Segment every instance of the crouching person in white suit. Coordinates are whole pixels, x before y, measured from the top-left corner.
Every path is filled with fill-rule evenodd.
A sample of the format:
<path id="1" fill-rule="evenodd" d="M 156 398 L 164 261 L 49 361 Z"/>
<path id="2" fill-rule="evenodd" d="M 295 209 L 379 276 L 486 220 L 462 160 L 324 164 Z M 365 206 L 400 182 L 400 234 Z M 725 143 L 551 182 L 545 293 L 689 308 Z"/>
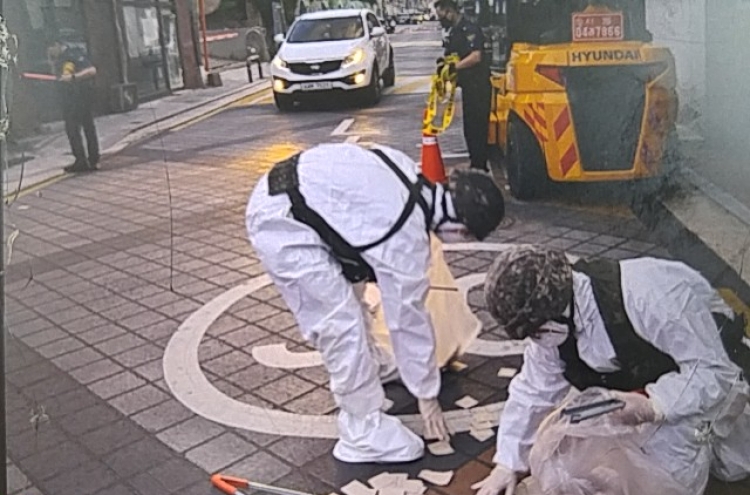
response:
<path id="1" fill-rule="evenodd" d="M 437 399 L 441 383 L 435 356 L 435 337 L 425 301 L 429 286 L 430 232 L 457 240 L 483 238 L 496 228 L 505 213 L 502 194 L 489 176 L 475 172 L 461 172 L 454 176 L 451 189 L 431 184 L 418 174 L 416 164 L 401 152 L 381 146 L 370 151 L 352 144 L 333 144 L 314 147 L 274 166 L 259 182 L 251 196 L 246 214 L 248 236 L 262 263 L 295 316 L 304 337 L 321 353 L 330 377 L 330 387 L 340 411 L 338 417 L 339 439 L 332 454 L 344 462 L 408 462 L 423 456 L 424 442 L 395 418 L 380 411 L 385 399 L 381 379 L 396 368 L 405 386 L 417 398 L 426 438 L 448 439 L 448 432 Z M 383 311 L 392 342 L 394 365 L 390 367 L 367 334 L 366 315 L 360 300 L 365 282 L 376 281 L 381 292 Z"/>
<path id="2" fill-rule="evenodd" d="M 538 436 L 549 445 L 549 433 L 570 442 L 559 447 L 591 443 L 579 434 L 582 427 L 591 427 L 592 437 L 623 425 L 632 427 L 632 435 L 624 435 L 639 459 L 639 464 L 594 470 L 606 461 L 589 448 L 565 453 L 568 457 L 578 454 L 580 462 L 566 465 L 590 466 L 583 480 L 569 480 L 566 494 L 589 493 L 585 488 L 605 484 L 614 488 L 590 493 L 636 494 L 638 483 L 625 475 L 650 466 L 663 473 L 677 486 L 677 494 L 702 495 L 710 473 L 725 481 L 737 481 L 750 474 L 750 415 L 748 411 L 748 385 L 743 377 L 750 370 L 747 347 L 743 346 L 744 323 L 701 275 L 682 263 L 643 257 L 619 262 L 601 260 L 571 264 L 563 252 L 528 246 L 517 246 L 500 254 L 490 269 L 485 284 L 487 309 L 514 339 L 530 338 L 520 373 L 512 381 L 498 431 L 495 468 L 487 479 L 475 485 L 481 495 L 513 494 L 517 481 L 530 471 L 529 456 Z M 545 423 L 556 431 L 538 427 L 563 401 L 572 388 L 605 390 L 607 396 L 624 402 L 624 407 L 605 416 L 608 423 L 595 422 L 572 425 L 566 434 L 557 416 Z M 532 461 L 531 474 L 535 480 L 563 479 L 571 473 L 535 473 Z M 539 456 L 557 456 L 557 452 L 538 453 L 539 466 L 553 467 Z M 618 447 L 619 436 L 613 435 L 609 450 Z M 557 488 L 546 486 L 544 494 L 558 494 Z"/>

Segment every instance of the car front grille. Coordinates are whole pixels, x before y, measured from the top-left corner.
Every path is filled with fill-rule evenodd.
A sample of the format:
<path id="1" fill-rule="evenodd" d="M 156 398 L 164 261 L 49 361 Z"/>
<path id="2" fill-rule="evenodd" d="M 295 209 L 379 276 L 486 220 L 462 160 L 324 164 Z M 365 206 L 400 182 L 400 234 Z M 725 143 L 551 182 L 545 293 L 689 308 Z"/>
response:
<path id="1" fill-rule="evenodd" d="M 587 171 L 614 171 L 629 170 L 633 168 L 640 134 L 645 105 L 647 83 L 650 69 L 646 66 L 630 65 L 619 65 L 602 67 L 570 67 L 565 70 L 567 92 L 583 169 Z"/>
<path id="2" fill-rule="evenodd" d="M 302 75 L 327 74 L 339 70 L 339 69 L 343 61 L 339 60 L 337 61 L 330 61 L 315 63 L 289 63 L 288 66 L 292 73 Z"/>

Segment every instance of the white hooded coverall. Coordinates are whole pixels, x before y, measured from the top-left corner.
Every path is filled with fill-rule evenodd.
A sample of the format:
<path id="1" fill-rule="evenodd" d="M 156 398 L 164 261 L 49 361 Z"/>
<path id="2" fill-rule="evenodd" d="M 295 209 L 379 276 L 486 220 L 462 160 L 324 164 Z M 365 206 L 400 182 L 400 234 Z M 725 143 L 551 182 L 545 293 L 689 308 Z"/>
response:
<path id="1" fill-rule="evenodd" d="M 736 481 L 750 474 L 750 413 L 747 409 L 748 388 L 738 367 L 730 361 L 723 347 L 712 313 L 721 313 L 733 317 L 732 311 L 702 276 L 682 263 L 646 258 L 621 261 L 621 281 L 625 310 L 637 334 L 674 359 L 680 371 L 663 375 L 655 383 L 647 385 L 646 391 L 655 405 L 666 417 L 663 423 L 653 426 L 653 433 L 642 447 L 643 452 L 685 488 L 685 495 L 701 495 L 706 485 L 710 471 L 723 480 Z M 525 352 L 522 371 L 511 381 L 508 400 L 501 415 L 494 461 L 516 472 L 527 472 L 529 454 L 540 422 L 565 398 L 571 387 L 563 375 L 565 367 L 556 346 L 543 346 L 532 340 Z M 578 349 L 581 359 L 597 372 L 617 371 L 616 357 L 594 297 L 590 279 L 585 275 L 574 271 L 574 319 Z"/>
<path id="2" fill-rule="evenodd" d="M 246 213 L 246 224 L 249 237 L 263 264 L 298 322 L 302 335 L 321 353 L 330 377 L 330 387 L 340 411 L 338 416 L 339 440 L 334 450 L 334 457 L 347 462 L 391 462 L 410 461 L 422 456 L 424 443 L 395 418 L 381 413 L 384 397 L 373 348 L 369 345 L 363 309 L 351 283 L 343 277 L 341 267 L 314 229 L 292 218 L 290 200 L 286 194 L 269 196 L 267 174 L 258 183 L 250 198 Z M 401 379 L 410 392 L 418 399 L 434 399 L 438 395 L 441 382 L 435 356 L 435 337 L 425 301 L 429 286 L 428 273 L 430 253 L 428 226 L 422 209 L 416 206 L 403 227 L 386 241 L 362 253 L 364 260 L 372 267 L 382 294 L 382 305 Z M 375 154 L 355 145 L 331 144 L 317 146 L 301 154 L 298 166 L 299 188 L 309 207 L 315 211 L 353 247 L 365 245 L 383 238 L 399 217 L 410 194 L 404 184 Z M 382 146 L 383 150 L 412 182 L 417 179 L 414 162 L 401 152 Z"/>

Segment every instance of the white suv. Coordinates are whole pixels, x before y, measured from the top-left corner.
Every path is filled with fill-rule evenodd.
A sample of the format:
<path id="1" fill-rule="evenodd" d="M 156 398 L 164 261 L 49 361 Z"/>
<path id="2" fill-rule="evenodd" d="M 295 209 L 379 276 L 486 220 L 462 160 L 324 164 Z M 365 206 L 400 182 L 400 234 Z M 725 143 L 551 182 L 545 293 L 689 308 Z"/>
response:
<path id="1" fill-rule="evenodd" d="M 303 95 L 332 91 L 357 92 L 370 104 L 376 104 L 380 99 L 382 87 L 395 85 L 395 71 L 392 48 L 385 30 L 373 12 L 363 9 L 321 11 L 300 15 L 291 26 L 285 39 L 280 35 L 277 40 L 282 43 L 271 65 L 275 103 L 279 110 L 290 110 Z"/>

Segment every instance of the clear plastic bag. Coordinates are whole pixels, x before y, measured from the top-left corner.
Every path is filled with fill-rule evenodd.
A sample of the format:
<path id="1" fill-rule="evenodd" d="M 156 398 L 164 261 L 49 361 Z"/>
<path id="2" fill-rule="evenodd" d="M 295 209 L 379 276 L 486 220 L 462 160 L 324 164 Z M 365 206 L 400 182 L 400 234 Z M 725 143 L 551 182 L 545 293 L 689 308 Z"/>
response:
<path id="1" fill-rule="evenodd" d="M 565 407 L 586 405 L 612 398 L 606 389 L 591 388 L 567 400 L 563 406 L 548 416 L 539 428 L 530 456 L 531 473 L 535 480 L 537 493 L 545 495 L 683 495 L 685 490 L 664 470 L 654 463 L 639 447 L 643 439 L 641 429 L 613 423 L 611 415 L 607 414 L 572 424 L 569 417 L 560 414 Z"/>

